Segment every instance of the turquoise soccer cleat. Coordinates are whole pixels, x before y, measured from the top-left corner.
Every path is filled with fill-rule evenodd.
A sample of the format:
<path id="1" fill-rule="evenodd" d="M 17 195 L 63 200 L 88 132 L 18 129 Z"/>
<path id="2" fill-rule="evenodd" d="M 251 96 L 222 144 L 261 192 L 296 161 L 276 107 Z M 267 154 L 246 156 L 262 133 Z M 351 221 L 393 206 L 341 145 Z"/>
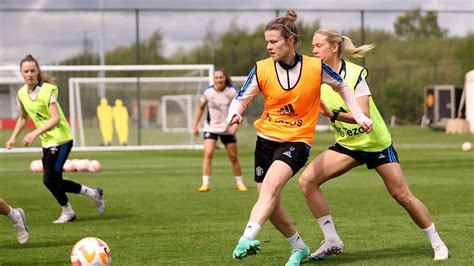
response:
<path id="1" fill-rule="evenodd" d="M 236 247 L 233 252 L 233 258 L 238 259 L 242 259 L 250 255 L 254 255 L 258 253 L 261 247 L 261 244 L 259 240 L 252 240 L 247 238 L 243 238 L 241 239 L 240 239 Z"/>
<path id="2" fill-rule="evenodd" d="M 299 266 L 301 262 L 305 259 L 310 255 L 310 251 L 308 246 L 304 245 L 306 246 L 302 249 L 293 249 L 290 257 L 285 265 L 286 266 Z"/>

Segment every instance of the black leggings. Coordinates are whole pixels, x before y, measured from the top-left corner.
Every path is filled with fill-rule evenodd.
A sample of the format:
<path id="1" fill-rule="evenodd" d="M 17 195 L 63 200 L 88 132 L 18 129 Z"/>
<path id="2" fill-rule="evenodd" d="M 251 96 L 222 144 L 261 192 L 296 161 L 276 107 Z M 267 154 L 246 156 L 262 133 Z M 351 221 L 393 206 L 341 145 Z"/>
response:
<path id="1" fill-rule="evenodd" d="M 78 194 L 81 190 L 81 184 L 79 184 L 69 180 L 64 180 L 62 174 L 64 164 L 71 150 L 73 145 L 73 141 L 72 140 L 68 142 L 60 145 L 47 148 L 43 148 L 43 156 L 42 160 L 44 168 L 43 183 L 50 191 L 62 207 L 68 203 L 68 198 L 65 192 Z"/>

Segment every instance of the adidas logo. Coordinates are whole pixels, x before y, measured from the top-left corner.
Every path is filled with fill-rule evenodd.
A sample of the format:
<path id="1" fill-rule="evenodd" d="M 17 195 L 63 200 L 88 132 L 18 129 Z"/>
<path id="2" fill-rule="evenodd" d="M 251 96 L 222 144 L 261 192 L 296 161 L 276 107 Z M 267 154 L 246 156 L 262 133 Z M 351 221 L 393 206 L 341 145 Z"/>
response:
<path id="1" fill-rule="evenodd" d="M 332 221 L 329 220 L 325 221 L 323 225 L 331 224 L 331 222 Z"/>
<path id="2" fill-rule="evenodd" d="M 294 147 L 289 147 L 291 148 L 287 151 L 282 153 L 284 154 L 282 155 L 285 155 L 290 158 L 292 158 L 292 151 L 296 150 L 295 149 Z"/>
<path id="3" fill-rule="evenodd" d="M 382 159 L 386 157 L 385 156 L 382 152 L 378 157 L 378 159 Z"/>
<path id="4" fill-rule="evenodd" d="M 289 116 L 291 117 L 299 115 L 295 112 L 295 111 L 291 103 L 290 103 L 281 108 L 277 111 L 278 114 L 283 115 Z"/>

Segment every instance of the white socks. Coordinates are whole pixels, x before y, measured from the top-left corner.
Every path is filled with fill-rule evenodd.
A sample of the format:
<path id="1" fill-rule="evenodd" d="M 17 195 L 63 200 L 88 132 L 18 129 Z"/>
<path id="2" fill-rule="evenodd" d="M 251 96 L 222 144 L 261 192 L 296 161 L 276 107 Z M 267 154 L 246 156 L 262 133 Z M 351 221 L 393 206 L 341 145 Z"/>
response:
<path id="1" fill-rule="evenodd" d="M 10 220 L 14 223 L 19 219 L 20 214 L 14 209 L 10 207 L 10 211 L 8 215 L 7 215 Z"/>
<path id="2" fill-rule="evenodd" d="M 73 211 L 71 204 L 68 202 L 66 205 L 62 206 L 61 205 L 62 211 L 62 213 L 74 213 L 74 209 Z"/>
<path id="3" fill-rule="evenodd" d="M 329 213 L 329 215 L 324 216 L 317 219 L 319 225 L 324 235 L 325 240 L 326 239 L 330 238 L 331 239 L 339 240 L 340 238 L 337 233 L 332 219 L 332 217 Z"/>
<path id="4" fill-rule="evenodd" d="M 207 176 L 203 175 L 202 178 L 202 184 L 206 185 L 210 184 L 209 183 L 210 176 Z"/>
<path id="5" fill-rule="evenodd" d="M 293 249 L 303 249 L 305 248 L 305 244 L 301 237 L 300 237 L 298 232 L 297 231 L 294 235 L 286 239 L 290 242 L 290 243 Z"/>
<path id="6" fill-rule="evenodd" d="M 254 240 L 259 231 L 260 231 L 261 227 L 258 223 L 249 221 L 247 224 L 242 237 L 240 238 L 247 238 L 253 240 Z"/>
<path id="7" fill-rule="evenodd" d="M 95 189 L 92 189 L 86 186 L 82 185 L 80 193 L 81 194 L 89 196 L 90 198 L 94 198 L 94 197 L 96 194 L 97 193 Z"/>
<path id="8" fill-rule="evenodd" d="M 441 239 L 436 230 L 434 223 L 433 222 L 430 226 L 422 230 L 429 239 L 433 248 L 436 246 L 443 246 L 445 245 L 443 241 Z"/>
<path id="9" fill-rule="evenodd" d="M 235 176 L 236 183 L 239 184 L 243 184 L 243 177 L 241 176 Z"/>

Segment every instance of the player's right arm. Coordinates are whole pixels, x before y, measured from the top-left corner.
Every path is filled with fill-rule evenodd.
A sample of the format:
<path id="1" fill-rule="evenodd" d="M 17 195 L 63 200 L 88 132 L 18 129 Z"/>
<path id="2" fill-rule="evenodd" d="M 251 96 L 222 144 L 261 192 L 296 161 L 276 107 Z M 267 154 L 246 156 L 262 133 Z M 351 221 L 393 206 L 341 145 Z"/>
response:
<path id="1" fill-rule="evenodd" d="M 233 134 L 236 132 L 238 125 L 242 120 L 242 115 L 252 98 L 260 92 L 256 76 L 256 66 L 250 72 L 244 84 L 232 101 L 230 105 L 228 115 L 226 121 L 231 127 L 231 131 Z"/>
<path id="2" fill-rule="evenodd" d="M 199 136 L 199 129 L 200 121 L 204 112 L 207 102 L 200 100 L 199 105 L 198 105 L 194 119 L 193 128 L 193 133 L 195 136 Z"/>
<path id="3" fill-rule="evenodd" d="M 28 116 L 21 103 L 18 100 L 18 104 L 19 116 L 16 123 L 15 127 L 9 139 L 6 143 L 5 145 L 7 149 L 12 149 L 15 143 L 15 141 L 20 132 L 22 131 L 26 124 L 28 117 Z"/>

